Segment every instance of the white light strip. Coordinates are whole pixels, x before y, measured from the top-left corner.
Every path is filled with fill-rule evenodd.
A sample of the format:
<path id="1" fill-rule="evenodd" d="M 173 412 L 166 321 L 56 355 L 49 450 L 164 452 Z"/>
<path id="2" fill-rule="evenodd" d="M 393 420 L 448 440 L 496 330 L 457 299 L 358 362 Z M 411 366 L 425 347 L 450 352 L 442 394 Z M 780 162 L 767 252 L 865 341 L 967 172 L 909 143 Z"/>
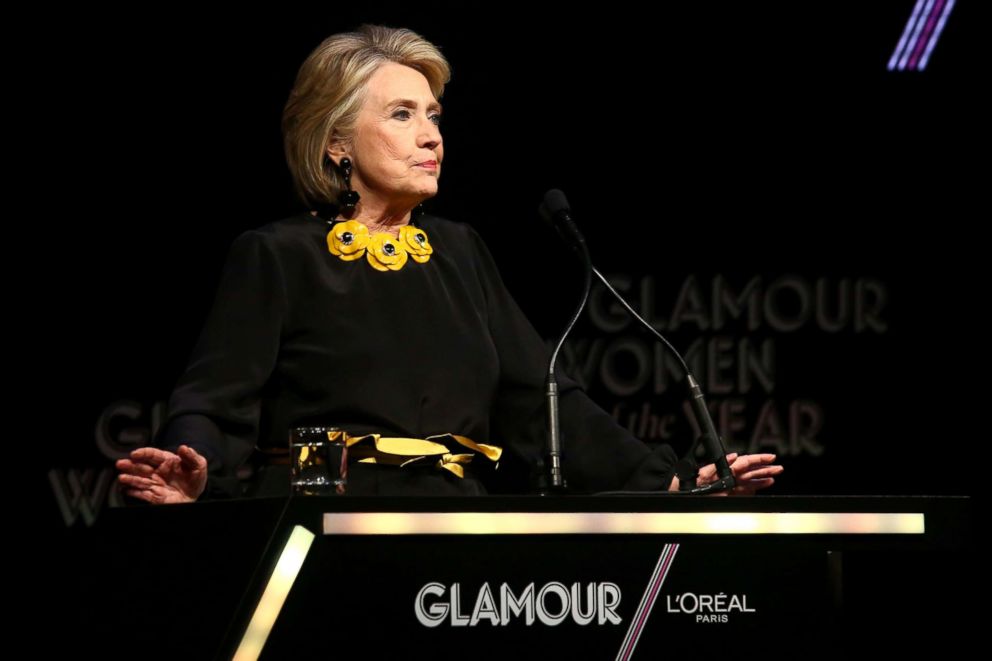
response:
<path id="1" fill-rule="evenodd" d="M 289 539 L 282 551 L 239 646 L 233 657 L 234 661 L 243 661 L 254 660 L 258 658 L 292 587 L 315 538 L 315 534 L 298 525 L 293 529 Z"/>
<path id="2" fill-rule="evenodd" d="M 415 512 L 389 513 L 349 513 L 324 513 L 323 529 L 324 535 L 408 535 L 431 534 L 437 535 L 552 534 L 894 534 L 923 534 L 925 529 L 923 513 L 782 513 L 760 512 L 681 513 L 622 512 L 618 513 L 570 512 L 483 512 L 433 513 Z"/>
<path id="3" fill-rule="evenodd" d="M 919 19 L 921 11 L 925 3 L 925 0 L 917 0 L 916 4 L 909 20 L 906 25 L 899 41 L 887 65 L 889 71 L 895 69 L 910 36 Z"/>
<path id="4" fill-rule="evenodd" d="M 900 71 L 905 70 L 908 62 L 919 41 L 920 35 L 932 11 L 935 0 L 927 0 L 926 5 L 913 31 L 909 44 L 900 58 L 897 66 Z"/>
<path id="5" fill-rule="evenodd" d="M 949 0 L 944 8 L 937 25 L 926 47 L 926 49 L 917 65 L 918 70 L 924 70 L 929 60 L 930 55 L 940 36 L 944 28 L 948 16 L 955 3 L 955 0 Z"/>

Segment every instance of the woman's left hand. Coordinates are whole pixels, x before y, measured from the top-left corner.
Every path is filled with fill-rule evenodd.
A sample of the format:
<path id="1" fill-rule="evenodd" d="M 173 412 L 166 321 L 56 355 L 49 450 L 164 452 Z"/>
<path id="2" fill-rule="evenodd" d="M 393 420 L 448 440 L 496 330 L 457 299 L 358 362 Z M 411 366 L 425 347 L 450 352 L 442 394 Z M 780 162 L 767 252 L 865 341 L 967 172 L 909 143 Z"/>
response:
<path id="1" fill-rule="evenodd" d="M 774 483 L 774 476 L 780 474 L 784 471 L 784 466 L 771 464 L 777 456 L 769 453 L 746 455 L 739 455 L 735 453 L 729 453 L 726 457 L 735 478 L 736 484 L 732 491 L 715 493 L 711 495 L 753 495 L 757 490 L 769 487 Z M 718 476 L 715 464 L 709 464 L 699 469 L 697 481 L 697 486 L 704 486 L 717 480 Z"/>

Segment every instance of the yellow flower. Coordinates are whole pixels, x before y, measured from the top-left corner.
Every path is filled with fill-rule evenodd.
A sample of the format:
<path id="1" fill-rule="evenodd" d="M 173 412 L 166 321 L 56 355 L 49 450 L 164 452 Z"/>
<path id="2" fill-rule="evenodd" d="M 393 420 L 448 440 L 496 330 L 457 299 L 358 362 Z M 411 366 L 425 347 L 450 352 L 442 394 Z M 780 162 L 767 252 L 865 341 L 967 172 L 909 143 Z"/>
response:
<path id="1" fill-rule="evenodd" d="M 387 233 L 377 233 L 371 237 L 366 255 L 369 263 L 379 271 L 398 270 L 406 264 L 408 258 L 408 254 L 402 242 Z"/>
<path id="2" fill-rule="evenodd" d="M 368 227 L 355 219 L 335 224 L 327 235 L 327 243 L 329 251 L 347 261 L 351 261 L 361 258 L 365 253 L 370 240 Z"/>
<path id="3" fill-rule="evenodd" d="M 399 235 L 399 240 L 403 245 L 411 258 L 419 263 L 424 263 L 428 261 L 433 250 L 425 231 L 420 228 L 410 225 L 406 225 L 400 228 Z"/>

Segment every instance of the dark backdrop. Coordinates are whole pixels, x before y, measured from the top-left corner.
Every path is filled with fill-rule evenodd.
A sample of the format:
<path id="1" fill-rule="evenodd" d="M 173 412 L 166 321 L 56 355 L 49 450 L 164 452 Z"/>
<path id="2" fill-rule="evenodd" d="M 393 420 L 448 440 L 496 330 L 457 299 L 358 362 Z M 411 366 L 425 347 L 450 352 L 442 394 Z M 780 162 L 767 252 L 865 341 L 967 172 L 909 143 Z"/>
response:
<path id="1" fill-rule="evenodd" d="M 681 350 L 701 342 L 701 373 L 734 447 L 777 451 L 787 468 L 775 493 L 967 493 L 977 475 L 969 470 L 984 425 L 975 383 L 981 383 L 978 280 L 982 252 L 975 223 L 989 217 L 977 194 L 986 138 L 977 99 L 973 5 L 959 2 L 925 72 L 892 73 L 885 66 L 914 4 L 911 0 L 885 3 L 786 3 L 724 7 L 709 2 L 645 12 L 631 3 L 544 15 L 527 5 L 494 4 L 470 11 L 437 2 L 365 10 L 342 7 L 207 15 L 166 9 L 140 17 L 92 13 L 64 16 L 37 52 L 55 56 L 28 94 L 58 145 L 43 160 L 57 178 L 30 216 L 45 233 L 58 288 L 34 301 L 48 316 L 39 330 L 50 356 L 40 416 L 59 427 L 36 487 L 45 522 L 56 527 L 94 515 L 110 499 L 111 459 L 146 441 L 203 323 L 227 248 L 237 233 L 299 211 L 283 159 L 278 120 L 299 63 L 326 36 L 367 22 L 410 27 L 439 46 L 454 70 L 443 100 L 446 156 L 439 195 L 424 206 L 433 213 L 474 224 L 488 241 L 509 286 L 542 334 L 555 337 L 575 302 L 578 268 L 535 213 L 542 193 L 553 186 L 566 191 L 600 269 L 627 283 L 636 300 L 648 289 L 656 320 Z M 644 336 L 629 326 L 612 333 L 586 315 L 566 356 L 596 399 L 635 429 L 646 421 L 624 417 L 647 407 L 646 441 L 666 440 L 649 418 L 675 414 L 667 440 L 684 452 L 688 442 L 678 385 L 653 378 L 657 357 Z M 732 294 L 752 287 L 763 310 L 754 329 L 737 319 L 713 329 L 714 282 Z M 747 385 L 740 355 L 753 346 L 772 352 L 771 383 Z M 851 315 L 834 331 L 803 313 L 824 286 L 827 317 L 845 308 Z"/>

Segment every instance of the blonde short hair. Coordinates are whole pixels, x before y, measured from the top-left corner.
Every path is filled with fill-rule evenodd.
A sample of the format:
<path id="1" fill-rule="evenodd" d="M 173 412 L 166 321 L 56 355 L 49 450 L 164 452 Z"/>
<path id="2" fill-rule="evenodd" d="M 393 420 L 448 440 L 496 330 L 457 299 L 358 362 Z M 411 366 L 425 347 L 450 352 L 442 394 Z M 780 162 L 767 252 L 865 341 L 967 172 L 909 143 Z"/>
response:
<path id="1" fill-rule="evenodd" d="M 355 31 L 333 35 L 324 40 L 305 60 L 298 73 L 282 115 L 282 127 L 285 155 L 297 194 L 306 206 L 313 207 L 335 204 L 345 184 L 337 168 L 325 153 L 332 139 L 347 141 L 352 137 L 368 83 L 375 71 L 385 62 L 394 62 L 413 68 L 425 76 L 435 97 L 440 100 L 445 85 L 450 79 L 450 66 L 437 47 L 412 30 L 364 24 Z"/>

